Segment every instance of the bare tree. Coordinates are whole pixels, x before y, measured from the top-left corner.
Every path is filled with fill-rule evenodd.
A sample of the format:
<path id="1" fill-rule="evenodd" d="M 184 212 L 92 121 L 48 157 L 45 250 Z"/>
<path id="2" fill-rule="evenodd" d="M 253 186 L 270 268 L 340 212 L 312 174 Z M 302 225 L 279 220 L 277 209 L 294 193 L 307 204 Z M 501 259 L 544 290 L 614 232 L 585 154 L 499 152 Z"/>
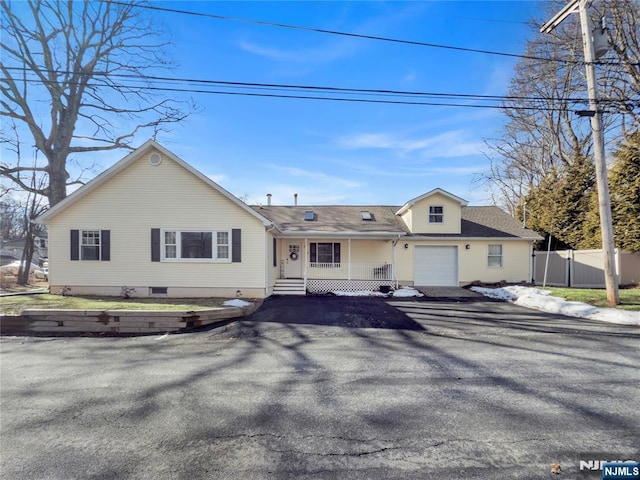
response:
<path id="1" fill-rule="evenodd" d="M 640 3 L 627 0 L 605 0 L 600 3 L 594 3 L 594 11 L 597 16 L 604 17 L 608 22 L 610 27 L 607 31 L 611 52 L 603 61 L 603 68 L 608 69 L 609 75 L 605 76 L 602 92 L 605 108 L 621 116 L 623 135 L 629 135 L 637 130 L 636 126 L 640 123 Z"/>
<path id="2" fill-rule="evenodd" d="M 44 212 L 46 208 L 43 201 L 43 197 L 35 193 L 29 192 L 24 203 L 23 216 L 24 247 L 20 265 L 18 272 L 17 283 L 20 285 L 27 285 L 29 280 L 30 268 L 32 263 L 35 245 L 35 238 L 38 233 L 39 226 L 34 223 L 35 218 Z M 37 172 L 32 172 L 32 186 L 34 189 L 38 187 Z"/>
<path id="3" fill-rule="evenodd" d="M 5 232 L 24 241 L 24 245 L 17 277 L 18 284 L 27 286 L 35 247 L 35 237 L 42 234 L 43 226 L 34 223 L 35 218 L 44 212 L 46 207 L 43 196 L 36 192 L 43 190 L 46 177 L 41 172 L 38 162 L 38 152 L 36 149 L 32 157 L 32 163 L 31 167 L 19 172 L 20 182 L 30 187 L 26 192 L 21 188 L 10 188 L 2 187 L 0 193 L 3 218 L 1 232 L 4 236 Z M 16 165 L 22 165 L 23 152 L 18 129 L 13 120 L 10 122 L 12 135 L 0 138 L 0 143 L 5 146 L 5 150 L 11 153 L 16 159 Z M 17 194 L 19 198 L 13 198 L 11 194 Z M 5 225 L 5 221 L 9 221 L 9 225 Z M 4 216 L 5 212 L 8 214 L 6 219 Z M 28 174 L 30 178 L 25 178 Z"/>
<path id="4" fill-rule="evenodd" d="M 0 187 L 0 238 L 3 241 L 22 237 L 24 233 L 23 231 L 22 210 L 20 203 L 12 196 L 10 190 L 5 187 Z"/>
<path id="5" fill-rule="evenodd" d="M 26 2 L 1 1 L 0 11 L 3 34 L 0 40 L 0 52 L 2 56 L 0 114 L 17 122 L 29 133 L 34 145 L 46 158 L 46 165 L 34 166 L 31 162 L 21 165 L 17 158 L 0 164 L 0 173 L 26 191 L 45 196 L 51 207 L 66 197 L 66 186 L 80 182 L 79 178 L 70 178 L 68 163 L 73 154 L 128 148 L 138 133 L 150 130 L 153 136 L 168 125 L 183 120 L 192 107 L 183 102 L 155 97 L 146 80 L 153 72 L 169 67 L 165 53 L 166 43 L 149 19 L 142 16 L 135 2 L 81 1 L 46 1 L 30 0 Z M 24 173 L 44 174 L 47 180 L 42 187 L 25 181 Z M 50 105 L 43 114 L 41 105 Z"/>
<path id="6" fill-rule="evenodd" d="M 497 203 L 501 203 L 515 216 L 523 211 L 522 200 L 530 189 L 537 186 L 551 172 L 561 172 L 578 160 L 590 156 L 592 141 L 588 120 L 575 113 L 588 110 L 580 27 L 577 20 L 565 22 L 551 34 L 537 35 L 528 44 L 525 56 L 515 67 L 508 98 L 503 104 L 507 121 L 501 136 L 487 141 L 490 148 L 490 169 L 477 179 L 489 186 Z M 604 117 L 604 128 L 609 132 L 620 132 L 624 127 L 624 121 L 630 114 L 633 124 L 640 119 L 628 110 L 628 104 L 637 105 L 640 92 L 640 50 L 637 43 L 640 12 L 640 4 L 621 0 L 605 0 L 601 6 L 603 10 L 591 12 L 597 18 L 605 8 L 613 22 L 609 32 L 614 48 L 599 66 L 599 79 L 603 99 L 601 108 L 608 112 L 617 112 Z M 609 140 L 615 140 L 614 136 L 608 135 Z"/>

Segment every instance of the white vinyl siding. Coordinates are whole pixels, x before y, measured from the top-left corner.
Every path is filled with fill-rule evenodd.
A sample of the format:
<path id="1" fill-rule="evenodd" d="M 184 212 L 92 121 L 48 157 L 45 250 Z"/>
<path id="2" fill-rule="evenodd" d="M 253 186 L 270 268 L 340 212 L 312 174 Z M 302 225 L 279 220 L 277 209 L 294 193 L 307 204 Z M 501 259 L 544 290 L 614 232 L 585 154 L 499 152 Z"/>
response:
<path id="1" fill-rule="evenodd" d="M 123 285 L 134 287 L 168 286 L 170 295 L 180 288 L 230 288 L 233 294 L 240 289 L 246 296 L 248 289 L 265 289 L 265 228 L 261 221 L 182 167 L 166 157 L 159 166 L 150 165 L 147 151 L 126 168 L 53 218 L 48 226 L 51 281 L 52 285 L 112 286 L 117 290 Z M 151 262 L 150 231 L 156 228 L 171 231 L 194 231 L 229 232 L 229 244 L 217 243 L 214 248 L 222 258 L 227 247 L 231 256 L 231 230 L 236 229 L 242 230 L 242 262 L 191 261 Z M 98 218 L 102 229 L 111 229 L 111 262 L 104 262 L 72 262 L 69 258 L 69 231 L 80 225 L 95 225 Z M 165 245 L 160 250 L 160 257 L 170 258 L 173 250 L 176 256 L 180 255 L 177 244 L 169 242 L 162 232 L 158 240 Z"/>
<path id="2" fill-rule="evenodd" d="M 503 281 L 516 283 L 530 281 L 531 261 L 531 241 L 523 240 L 475 240 L 447 241 L 450 246 L 456 246 L 458 254 L 458 283 L 464 285 L 476 281 L 491 283 Z M 396 267 L 397 277 L 400 282 L 413 282 L 415 278 L 414 271 L 414 251 L 422 246 L 442 246 L 444 241 L 403 242 L 408 244 L 408 248 L 405 249 L 401 239 L 396 250 Z M 489 268 L 487 258 L 489 244 L 493 245 L 500 244 L 502 248 L 502 254 L 503 264 L 502 268 Z M 468 250 L 465 245 L 469 245 Z"/>
<path id="3" fill-rule="evenodd" d="M 436 193 L 421 200 L 416 203 L 402 215 L 402 219 L 413 233 L 459 234 L 461 231 L 461 205 L 457 202 L 439 193 Z"/>

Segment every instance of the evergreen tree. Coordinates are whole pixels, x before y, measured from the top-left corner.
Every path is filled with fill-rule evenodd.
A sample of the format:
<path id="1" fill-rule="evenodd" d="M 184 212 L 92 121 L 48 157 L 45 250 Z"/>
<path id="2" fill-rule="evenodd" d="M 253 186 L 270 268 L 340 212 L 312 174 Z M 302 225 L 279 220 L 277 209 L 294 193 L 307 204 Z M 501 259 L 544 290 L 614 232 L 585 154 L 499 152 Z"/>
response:
<path id="1" fill-rule="evenodd" d="M 616 160 L 610 172 L 609 181 L 611 194 L 612 212 L 616 247 L 632 251 L 640 251 L 640 129 L 626 138 L 614 155 Z"/>
<path id="2" fill-rule="evenodd" d="M 591 193 L 595 188 L 595 170 L 593 164 L 587 159 L 579 156 L 572 164 L 560 170 L 555 169 L 543 179 L 537 187 L 532 188 L 527 197 L 527 209 L 529 213 L 528 227 L 541 233 L 549 234 L 570 248 L 587 248 L 584 237 L 585 225 L 590 208 L 590 201 Z"/>
<path id="3" fill-rule="evenodd" d="M 615 246 L 622 249 L 636 252 L 640 251 L 640 130 L 628 136 L 620 145 L 614 154 L 615 162 L 609 172 L 609 181 L 612 215 L 612 221 L 614 230 Z M 583 239 L 579 246 L 581 248 L 602 248 L 600 228 L 598 200 L 597 192 L 594 187 L 590 197 L 590 207 L 584 227 Z"/>

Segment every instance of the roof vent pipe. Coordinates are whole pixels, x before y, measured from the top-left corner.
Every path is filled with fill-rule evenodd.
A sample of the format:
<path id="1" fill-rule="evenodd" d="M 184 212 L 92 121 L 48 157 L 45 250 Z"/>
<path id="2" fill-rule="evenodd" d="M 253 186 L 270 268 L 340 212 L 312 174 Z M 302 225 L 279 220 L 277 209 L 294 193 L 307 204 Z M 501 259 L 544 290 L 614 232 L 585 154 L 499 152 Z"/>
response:
<path id="1" fill-rule="evenodd" d="M 296 193 L 294 193 L 294 206 L 297 206 L 298 204 L 298 194 Z"/>
<path id="2" fill-rule="evenodd" d="M 270 206 L 271 206 L 271 202 L 272 194 L 268 193 L 267 196 L 267 205 Z"/>

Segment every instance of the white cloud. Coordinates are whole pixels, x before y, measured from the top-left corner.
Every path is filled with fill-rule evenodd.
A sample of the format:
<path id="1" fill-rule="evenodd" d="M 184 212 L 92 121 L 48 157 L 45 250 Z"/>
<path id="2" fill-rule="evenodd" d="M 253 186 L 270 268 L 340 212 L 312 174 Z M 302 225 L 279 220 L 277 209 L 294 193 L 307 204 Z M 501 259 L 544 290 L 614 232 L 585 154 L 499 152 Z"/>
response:
<path id="1" fill-rule="evenodd" d="M 239 48 L 248 53 L 267 58 L 271 60 L 282 62 L 291 62 L 301 64 L 312 64 L 327 63 L 350 56 L 357 52 L 358 48 L 355 42 L 351 40 L 344 40 L 334 41 L 325 44 L 320 47 L 308 48 L 297 48 L 285 49 L 272 47 L 265 44 L 260 44 L 247 40 L 241 40 L 238 44 Z"/>
<path id="2" fill-rule="evenodd" d="M 400 178 L 413 178 L 450 175 L 460 176 L 478 174 L 480 170 L 477 165 L 438 166 L 425 165 L 410 167 L 395 165 L 391 168 L 388 166 L 380 166 L 349 162 L 343 162 L 343 168 L 349 168 L 354 172 L 364 175 L 391 177 Z"/>
<path id="3" fill-rule="evenodd" d="M 345 149 L 378 149 L 395 150 L 400 154 L 418 154 L 422 157 L 451 158 L 477 155 L 482 153 L 486 147 L 482 141 L 468 138 L 466 132 L 458 129 L 431 136 L 411 136 L 404 134 L 380 133 L 366 133 L 343 136 L 336 139 L 335 143 L 339 147 Z"/>
<path id="4" fill-rule="evenodd" d="M 205 176 L 214 182 L 221 185 L 224 182 L 228 179 L 228 176 L 223 174 L 205 174 Z"/>
<path id="5" fill-rule="evenodd" d="M 270 165 L 270 168 L 277 170 L 287 175 L 297 177 L 305 178 L 324 185 L 339 185 L 348 188 L 357 188 L 363 186 L 362 182 L 357 182 L 343 178 L 326 174 L 322 172 L 310 171 L 312 170 L 296 167 L 283 166 L 275 165 Z"/>

